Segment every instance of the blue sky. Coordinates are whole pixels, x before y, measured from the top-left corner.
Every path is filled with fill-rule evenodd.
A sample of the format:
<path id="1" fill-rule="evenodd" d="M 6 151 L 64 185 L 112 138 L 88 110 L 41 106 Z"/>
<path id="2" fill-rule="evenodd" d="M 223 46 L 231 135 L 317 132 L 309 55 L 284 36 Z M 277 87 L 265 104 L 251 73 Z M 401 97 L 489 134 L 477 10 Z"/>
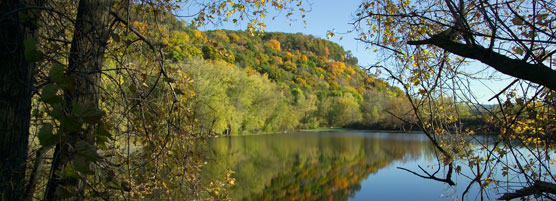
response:
<path id="1" fill-rule="evenodd" d="M 353 19 L 352 15 L 358 7 L 361 1 L 359 0 L 314 0 L 303 2 L 310 4 L 310 11 L 306 13 L 305 20 L 306 24 L 299 18 L 295 21 L 289 21 L 275 12 L 271 12 L 265 20 L 266 26 L 265 32 L 273 32 L 302 33 L 308 35 L 313 35 L 320 38 L 326 39 L 327 32 L 335 30 L 336 36 L 329 40 L 340 44 L 346 51 L 350 50 L 354 56 L 358 57 L 360 66 L 368 66 L 374 64 L 378 61 L 377 56 L 372 50 L 373 48 L 368 49 L 366 44 L 361 43 L 355 40 L 357 33 L 345 33 L 353 28 L 349 23 Z M 498 73 L 494 73 L 494 77 L 503 79 L 500 81 L 488 80 L 480 82 L 476 81 L 471 81 L 471 88 L 481 103 L 492 104 L 497 103 L 493 101 L 488 102 L 487 100 L 514 80 Z M 201 30 L 224 29 L 243 30 L 247 27 L 247 22 L 241 22 L 238 24 L 228 23 L 224 23 L 217 25 L 209 25 L 198 28 Z M 484 68 L 484 65 L 474 62 L 466 68 L 470 71 L 476 71 Z M 482 73 L 485 77 L 493 74 L 493 71 L 489 70 Z M 276 16 L 275 20 L 271 19 Z M 344 38 L 341 41 L 340 37 Z"/>
<path id="2" fill-rule="evenodd" d="M 271 12 L 265 20 L 266 26 L 265 31 L 270 32 L 302 33 L 307 35 L 311 35 L 325 39 L 328 31 L 336 30 L 336 37 L 329 39 L 343 46 L 345 50 L 350 50 L 359 60 L 359 64 L 363 66 L 376 63 L 372 51 L 367 51 L 365 44 L 358 43 L 354 38 L 358 35 L 354 33 L 350 34 L 340 34 L 352 29 L 352 26 L 348 24 L 352 19 L 352 14 L 359 7 L 360 0 L 348 0 L 344 1 L 338 0 L 315 0 L 303 2 L 310 4 L 310 11 L 306 13 L 305 21 L 308 23 L 304 24 L 302 19 L 297 15 L 289 21 L 277 12 Z M 243 30 L 247 27 L 247 22 L 241 22 L 237 24 L 229 23 L 224 23 L 217 25 L 209 25 L 198 28 L 201 30 L 224 29 Z M 276 16 L 275 20 L 271 19 Z M 339 37 L 343 37 L 342 41 Z"/>

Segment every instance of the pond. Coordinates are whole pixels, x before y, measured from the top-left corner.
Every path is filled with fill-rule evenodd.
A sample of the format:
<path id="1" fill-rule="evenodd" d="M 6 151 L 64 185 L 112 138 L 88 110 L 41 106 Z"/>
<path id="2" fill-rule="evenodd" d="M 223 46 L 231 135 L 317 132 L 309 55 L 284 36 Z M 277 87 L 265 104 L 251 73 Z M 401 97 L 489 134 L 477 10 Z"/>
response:
<path id="1" fill-rule="evenodd" d="M 397 167 L 405 168 L 420 173 L 419 165 L 426 170 L 435 171 L 438 167 L 433 147 L 424 134 L 387 133 L 360 131 L 341 131 L 339 132 L 310 132 L 287 134 L 242 136 L 226 138 L 219 138 L 209 141 L 210 159 L 204 170 L 204 175 L 209 179 L 221 179 L 227 170 L 233 170 L 234 185 L 229 190 L 230 197 L 234 200 L 430 200 L 449 200 L 458 199 L 469 183 L 470 179 L 460 176 L 454 177 L 455 187 L 441 182 L 421 178 Z M 466 200 L 475 200 L 479 194 L 477 188 L 472 188 Z M 494 200 L 498 194 L 487 190 L 487 199 Z M 440 168 L 441 176 L 445 168 Z"/>

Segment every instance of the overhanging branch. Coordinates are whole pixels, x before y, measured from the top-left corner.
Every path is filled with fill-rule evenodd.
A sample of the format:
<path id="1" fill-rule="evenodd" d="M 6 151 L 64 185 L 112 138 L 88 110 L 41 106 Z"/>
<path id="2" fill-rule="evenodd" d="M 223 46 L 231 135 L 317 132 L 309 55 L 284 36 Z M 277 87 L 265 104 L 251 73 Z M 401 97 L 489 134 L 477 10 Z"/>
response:
<path id="1" fill-rule="evenodd" d="M 556 71 L 541 63 L 537 64 L 532 64 L 522 60 L 509 58 L 509 57 L 490 50 L 478 45 L 468 46 L 468 45 L 452 41 L 449 37 L 442 34 L 437 34 L 426 40 L 414 41 L 408 41 L 407 44 L 412 45 L 428 45 L 426 44 L 434 45 L 456 55 L 477 60 L 495 69 L 500 72 L 510 76 L 530 81 L 537 84 L 544 86 L 553 90 L 556 90 Z"/>

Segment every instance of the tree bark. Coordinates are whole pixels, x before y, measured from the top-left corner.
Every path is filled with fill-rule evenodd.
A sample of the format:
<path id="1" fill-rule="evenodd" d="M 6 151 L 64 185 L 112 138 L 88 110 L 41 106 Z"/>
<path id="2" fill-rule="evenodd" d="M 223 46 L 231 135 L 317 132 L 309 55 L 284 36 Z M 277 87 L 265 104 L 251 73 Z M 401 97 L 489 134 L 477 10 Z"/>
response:
<path id="1" fill-rule="evenodd" d="M 25 188 L 25 196 L 24 201 L 33 201 L 33 197 L 35 193 L 36 189 L 36 186 L 39 180 L 39 175 L 38 177 L 39 172 L 43 167 L 44 159 L 43 159 L 45 154 L 48 150 L 48 149 L 44 147 L 40 147 L 35 154 L 35 158 L 33 166 L 29 174 L 27 184 Z"/>
<path id="2" fill-rule="evenodd" d="M 539 64 L 532 64 L 522 60 L 517 59 L 513 59 L 485 48 L 478 45 L 470 46 L 453 41 L 448 37 L 442 34 L 434 35 L 430 39 L 419 41 L 408 41 L 408 44 L 413 45 L 422 45 L 427 44 L 434 45 L 454 54 L 467 58 L 475 59 L 490 66 L 500 72 L 510 76 L 533 82 L 556 91 L 556 71 L 541 63 Z"/>
<path id="3" fill-rule="evenodd" d="M 504 196 L 499 197 L 498 200 L 510 200 L 518 198 L 522 198 L 527 196 L 536 195 L 540 195 L 544 193 L 556 194 L 556 184 L 547 182 L 540 181 L 536 181 L 533 185 L 533 186 L 523 188 L 511 193 L 509 192 L 502 195 Z"/>
<path id="4" fill-rule="evenodd" d="M 85 105 L 89 107 L 98 108 L 99 94 L 99 88 L 101 72 L 104 61 L 104 55 L 109 35 L 110 10 L 114 2 L 113 0 L 80 0 L 78 7 L 75 28 L 70 51 L 68 67 L 66 71 L 66 77 L 73 80 L 73 89 L 64 89 L 64 99 L 67 105 L 66 113 L 70 113 L 73 107 Z M 67 137 L 56 146 L 49 179 L 45 195 L 45 200 L 82 200 L 84 197 L 84 190 L 86 186 L 84 176 L 80 179 L 69 177 L 60 177 L 59 173 L 67 167 L 73 165 L 72 161 L 77 157 L 75 147 L 77 141 L 86 141 L 94 145 L 93 137 L 94 125 L 87 125 L 86 128 L 78 132 L 72 132 L 63 134 Z"/>
<path id="5" fill-rule="evenodd" d="M 25 191 L 25 174 L 28 140 L 30 124 L 30 116 L 32 91 L 33 81 L 32 77 L 35 67 L 34 62 L 25 57 L 25 40 L 34 40 L 34 33 L 35 27 L 31 26 L 30 19 L 23 20 L 18 14 L 29 14 L 28 10 L 22 9 L 27 6 L 26 2 L 22 0 L 4 0 L 0 2 L 0 107 L 0 201 L 17 201 L 23 199 Z M 34 48 L 31 44 L 27 48 Z"/>

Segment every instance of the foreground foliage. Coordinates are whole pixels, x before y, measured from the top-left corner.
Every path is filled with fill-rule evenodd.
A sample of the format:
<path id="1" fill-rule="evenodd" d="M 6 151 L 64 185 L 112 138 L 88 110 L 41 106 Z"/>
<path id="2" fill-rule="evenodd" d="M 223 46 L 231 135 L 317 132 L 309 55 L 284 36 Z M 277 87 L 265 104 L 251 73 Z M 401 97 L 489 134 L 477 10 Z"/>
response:
<path id="1" fill-rule="evenodd" d="M 82 200 L 86 199 L 119 200 L 125 199 L 158 200 L 168 197 L 198 199 L 226 199 L 209 194 L 217 182 L 203 181 L 197 176 L 204 159 L 190 148 L 196 144 L 203 144 L 202 137 L 194 128 L 187 127 L 194 119 L 183 119 L 190 111 L 186 103 L 194 94 L 188 79 L 167 65 L 161 40 L 171 25 L 165 16 L 181 6 L 181 2 L 149 1 L 84 0 L 76 2 L 10 0 L 0 2 L 2 11 L 0 37 L 2 45 L 2 61 L 6 66 L 2 71 L 0 108 L 2 112 L 0 126 L 1 133 L 0 138 L 2 153 L 0 170 L 1 178 L 0 200 Z M 215 17 L 259 19 L 268 9 L 289 10 L 303 7 L 296 1 L 212 1 L 197 4 L 199 11 L 192 21 L 196 24 L 205 24 Z M 249 28 L 254 29 L 263 25 L 262 20 L 251 21 Z"/>
<path id="2" fill-rule="evenodd" d="M 414 124 L 424 131 L 436 145 L 443 158 L 441 162 L 450 170 L 443 176 L 425 173 L 418 174 L 423 177 L 453 184 L 451 177 L 452 172 L 460 173 L 461 167 L 468 166 L 474 173 L 468 177 L 475 179 L 468 185 L 479 185 L 482 189 L 494 184 L 504 195 L 499 199 L 532 198 L 533 193 L 539 199 L 554 199 L 555 191 L 543 185 L 555 186 L 556 179 L 550 167 L 553 163 L 555 112 L 555 91 L 556 70 L 552 67 L 554 48 L 554 4 L 550 1 L 462 1 L 440 0 L 436 1 L 363 1 L 356 13 L 355 28 L 360 34 L 360 40 L 378 48 L 383 55 L 383 63 L 374 66 L 385 70 L 391 78 L 400 84 L 411 104 L 417 119 Z M 497 71 L 516 79 L 494 95 L 495 106 L 489 107 L 479 103 L 470 84 L 471 80 L 478 81 L 492 78 L 491 72 L 486 78 L 482 72 Z M 483 113 L 488 124 L 475 129 L 464 129 L 460 107 L 466 104 Z M 486 69 L 475 69 L 478 65 L 467 65 L 473 60 L 486 64 Z M 479 143 L 479 150 L 464 143 L 468 138 Z M 502 180 L 493 179 L 498 173 L 508 177 Z M 497 136 L 481 137 L 476 134 L 492 134 Z M 470 164 L 458 164 L 458 159 L 463 159 Z M 522 192 L 512 192 L 523 188 Z"/>

